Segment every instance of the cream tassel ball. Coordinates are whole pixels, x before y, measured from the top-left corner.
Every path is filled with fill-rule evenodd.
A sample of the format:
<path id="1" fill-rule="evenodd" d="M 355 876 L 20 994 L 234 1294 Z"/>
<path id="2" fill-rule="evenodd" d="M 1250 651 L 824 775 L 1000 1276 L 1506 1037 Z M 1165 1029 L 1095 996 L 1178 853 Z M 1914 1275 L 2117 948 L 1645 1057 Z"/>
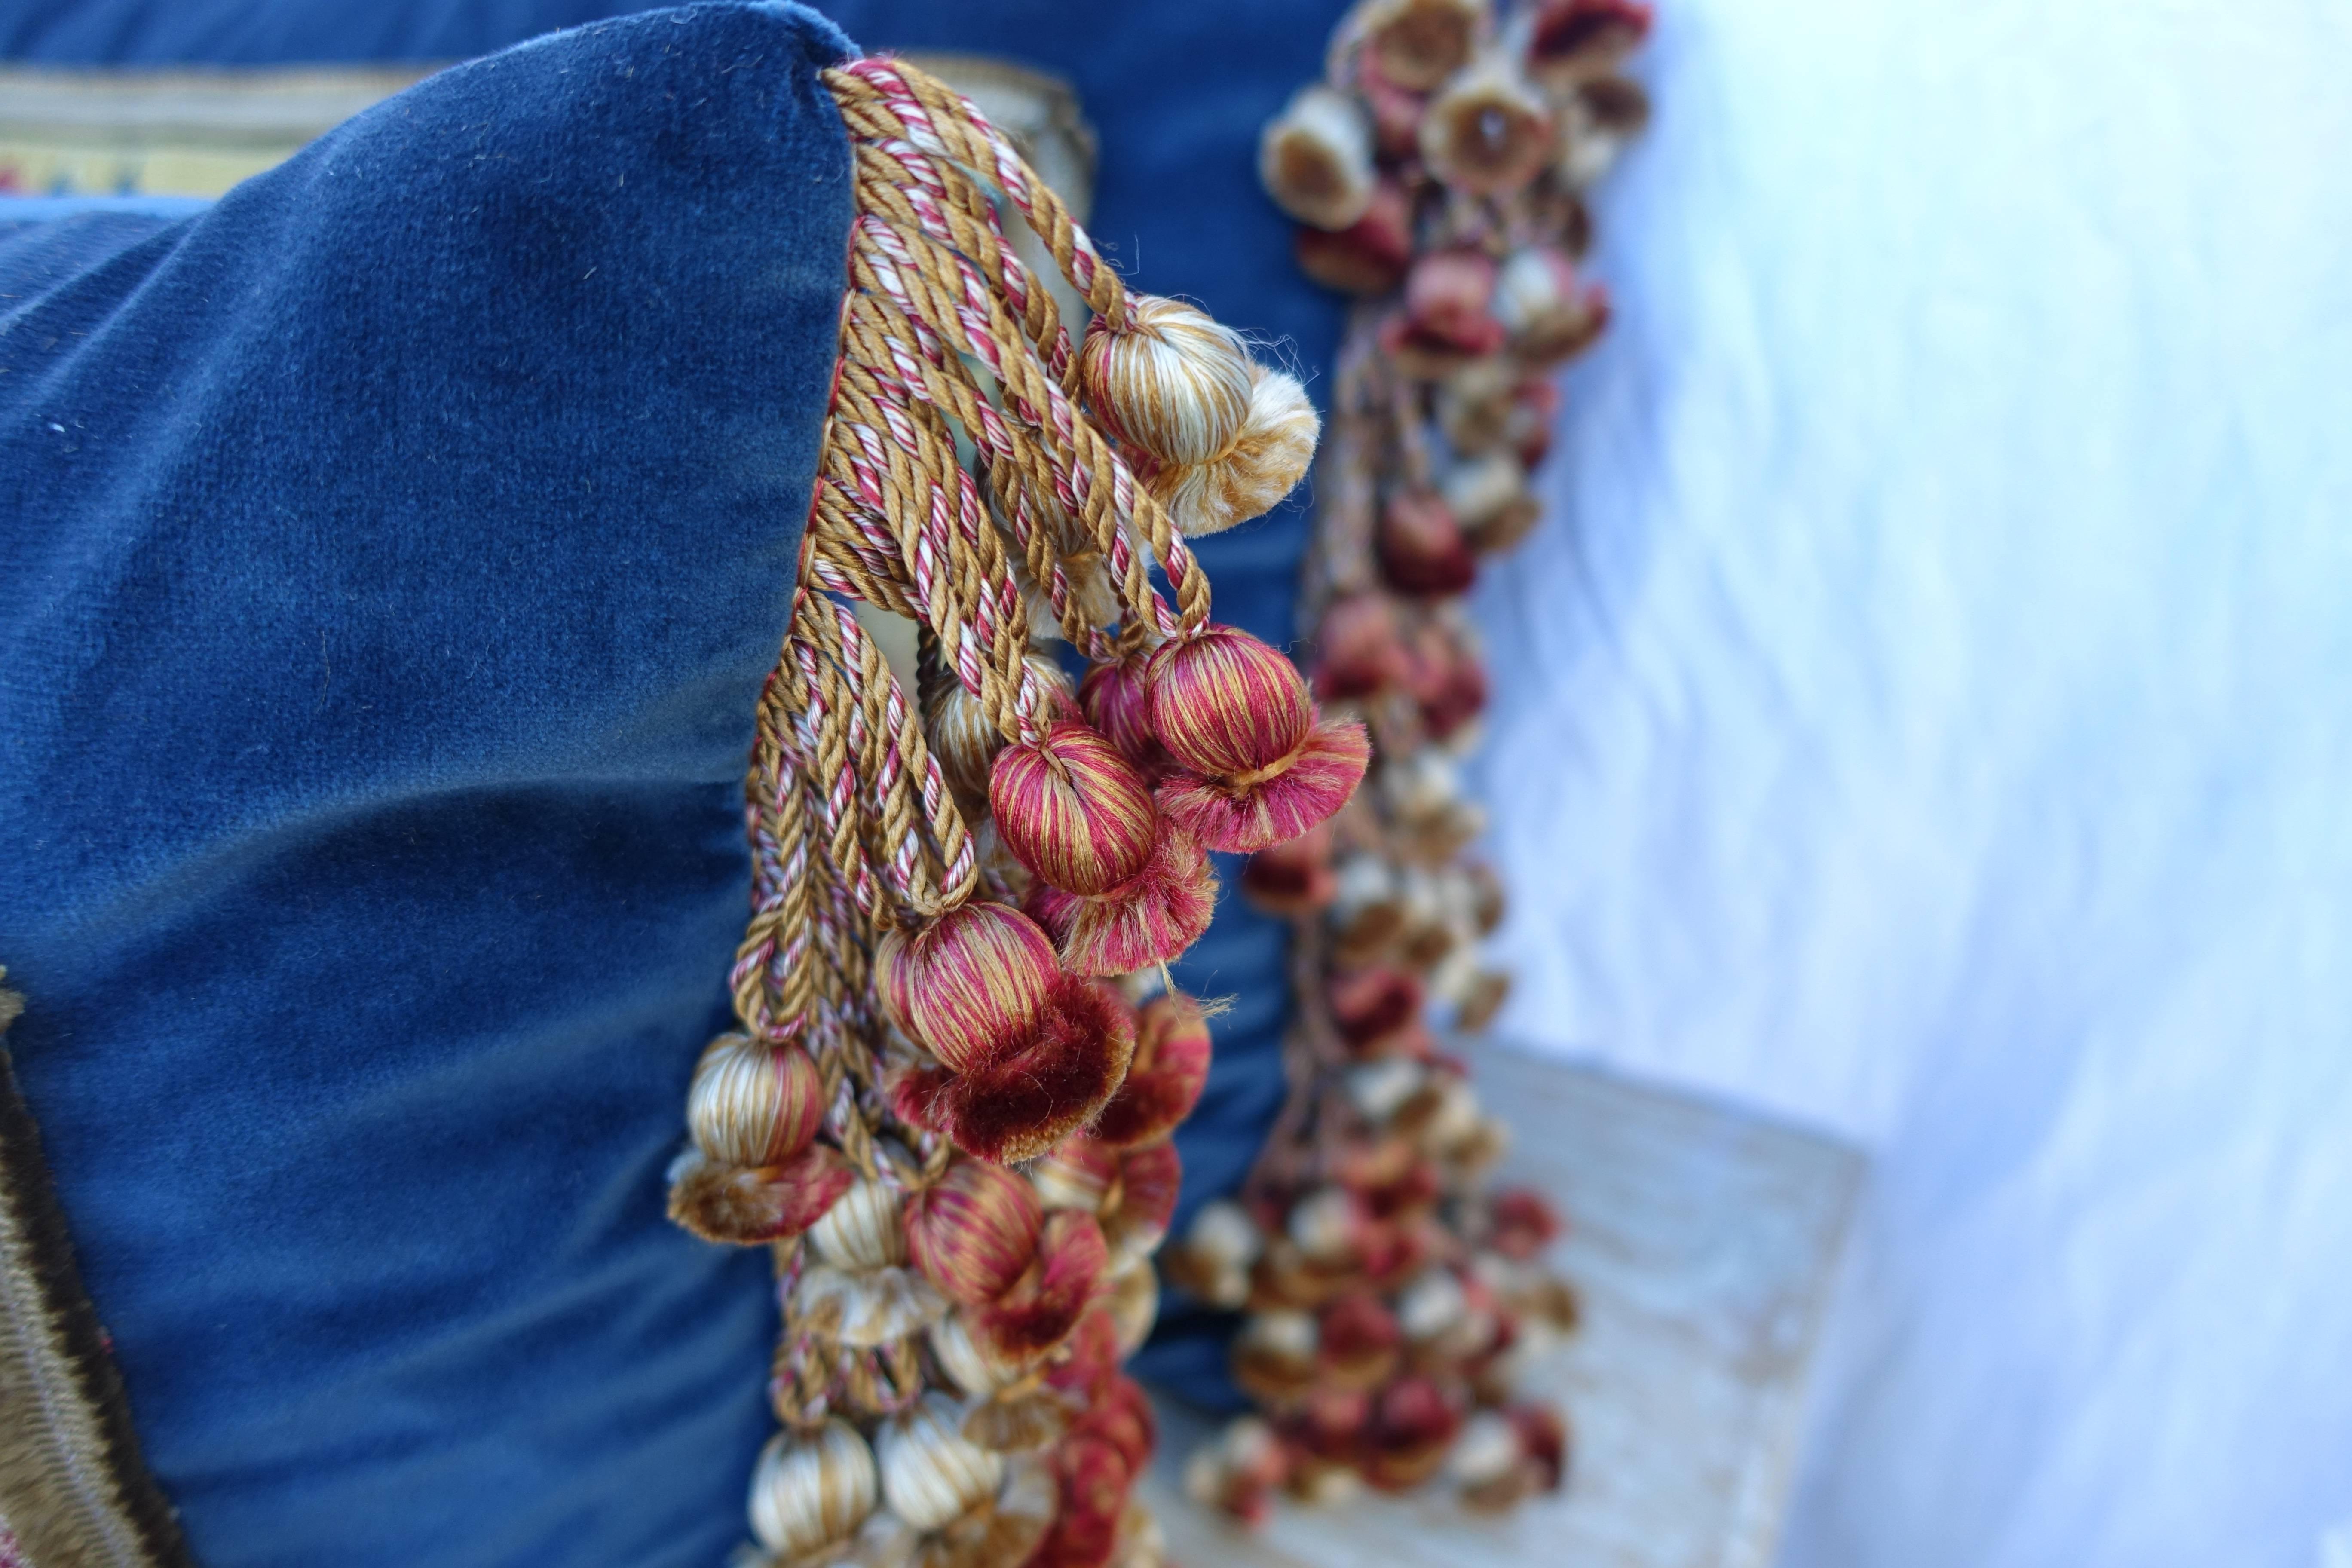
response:
<path id="1" fill-rule="evenodd" d="M 1003 1359 L 974 1339 L 961 1312 L 951 1312 L 929 1330 L 929 1342 L 936 1360 L 951 1383 L 968 1397 L 960 1430 L 965 1439 L 991 1452 L 1008 1454 L 1044 1447 L 1064 1435 L 1069 1414 L 1054 1391 L 1038 1384 L 1034 1365 Z"/>
<path id="2" fill-rule="evenodd" d="M 1388 1123 L 1423 1087 L 1428 1071 L 1420 1062 L 1405 1058 L 1393 1058 L 1349 1068 L 1344 1080 L 1349 1096 L 1363 1117 L 1376 1128 Z"/>
<path id="3" fill-rule="evenodd" d="M 1549 106 L 1512 61 L 1499 52 L 1481 58 L 1464 69 L 1433 100 L 1419 128 L 1420 151 L 1432 174 L 1449 186 L 1475 195 L 1502 195 L 1527 184 L 1553 156 L 1558 138 Z"/>
<path id="4" fill-rule="evenodd" d="M 809 1231 L 809 1238 L 824 1261 L 842 1268 L 862 1271 L 908 1263 L 899 1197 L 883 1184 L 863 1179 L 851 1187 Z"/>
<path id="5" fill-rule="evenodd" d="M 1341 29 L 1340 37 L 1362 37 L 1381 74 L 1391 83 L 1418 93 L 1434 89 L 1461 68 L 1492 24 L 1488 0 L 1363 0 Z"/>
<path id="6" fill-rule="evenodd" d="M 721 1164 L 751 1168 L 779 1163 L 800 1152 L 814 1136 L 823 1114 L 821 1079 L 814 1066 L 797 1046 L 768 1046 L 731 1032 L 712 1041 L 698 1062 L 688 1099 L 688 1123 L 695 1143 L 709 1160 Z"/>
<path id="7" fill-rule="evenodd" d="M 1450 1477 L 1464 1486 L 1487 1485 L 1507 1476 L 1517 1464 L 1523 1449 L 1517 1431 L 1504 1415 L 1488 1409 L 1475 1413 L 1465 1423 L 1449 1452 L 1445 1468 Z"/>
<path id="8" fill-rule="evenodd" d="M 804 1270 L 792 1295 L 794 1312 L 809 1328 L 856 1347 L 889 1342 L 936 1322 L 948 1310 L 947 1300 L 908 1261 L 898 1195 L 878 1183 L 862 1179 L 848 1189 L 808 1232 L 806 1241 L 817 1260 Z"/>
<path id="9" fill-rule="evenodd" d="M 1248 1299 L 1251 1268 L 1265 1250 L 1265 1238 L 1257 1224 L 1241 1205 L 1227 1198 L 1208 1203 L 1198 1212 L 1181 1244 L 1169 1249 L 1162 1260 L 1177 1283 L 1211 1304 L 1238 1309 Z"/>
<path id="10" fill-rule="evenodd" d="M 1362 219 L 1376 191 L 1372 131 L 1362 106 L 1354 97 L 1325 85 L 1314 84 L 1299 89 L 1280 115 L 1267 123 L 1261 136 L 1258 170 L 1265 188 L 1290 216 L 1318 229 L 1338 232 Z"/>
<path id="11" fill-rule="evenodd" d="M 1143 449 L 1164 465 L 1205 464 L 1234 445 L 1251 412 L 1253 363 L 1240 335 L 1192 305 L 1162 296 L 1135 295 L 1129 321 L 1119 325 L 1099 317 L 1089 326 L 1080 353 L 1080 377 L 1090 409 L 1113 435 Z"/>
<path id="12" fill-rule="evenodd" d="M 1157 1274 L 1148 1257 L 1134 1263 L 1112 1279 L 1108 1304 L 1121 1358 L 1131 1357 L 1140 1349 L 1156 1321 L 1159 1307 L 1159 1290 Z"/>
<path id="13" fill-rule="evenodd" d="M 1322 1260 L 1339 1260 L 1351 1254 L 1359 1230 L 1358 1201 L 1343 1188 L 1328 1185 L 1310 1194 L 1293 1209 L 1287 1225 L 1290 1238 L 1308 1258 Z"/>
<path id="14" fill-rule="evenodd" d="M 1300 383 L 1291 375 L 1254 365 L 1247 416 L 1234 442 L 1212 461 L 1163 467 L 1146 485 L 1168 510 L 1178 530 L 1191 538 L 1212 534 L 1265 513 L 1292 490 L 1309 467 L 1319 434 L 1319 420 Z"/>
<path id="15" fill-rule="evenodd" d="M 1165 1534 L 1156 1516 L 1140 1500 L 1130 1499 L 1122 1515 L 1108 1568 L 1168 1568 L 1168 1549 Z"/>
<path id="16" fill-rule="evenodd" d="M 976 1398 L 992 1394 L 1023 1380 L 1024 1369 L 982 1349 L 971 1334 L 961 1313 L 952 1311 L 930 1327 L 928 1337 L 932 1350 L 942 1369 L 965 1394 Z"/>
<path id="17" fill-rule="evenodd" d="M 1469 1310 L 1469 1302 L 1461 1283 L 1450 1268 L 1440 1267 L 1428 1269 L 1401 1294 L 1394 1308 L 1398 1324 L 1407 1339 L 1417 1343 L 1434 1339 L 1462 1321 Z"/>
<path id="18" fill-rule="evenodd" d="M 905 1522 L 925 1531 L 941 1530 L 995 1496 L 1006 1474 L 1004 1458 L 977 1447 L 961 1436 L 961 1414 L 955 1403 L 939 1391 L 927 1393 L 915 1406 L 882 1425 L 878 1436 L 878 1464 L 882 1490 L 891 1510 Z"/>
<path id="19" fill-rule="evenodd" d="M 852 1538 L 876 1507 L 878 1481 L 875 1460 L 864 1439 L 847 1422 L 835 1416 L 811 1436 L 780 1433 L 769 1442 L 759 1458 L 751 1489 L 750 1513 L 752 1529 L 768 1551 L 787 1562 L 813 1556 Z"/>
<path id="20" fill-rule="evenodd" d="M 1514 455 L 1507 451 L 1494 451 L 1455 466 L 1440 480 L 1440 494 L 1474 550 L 1490 553 L 1503 550 L 1525 537 L 1541 519 L 1540 503 L 1530 490 L 1526 472 Z"/>
<path id="21" fill-rule="evenodd" d="M 947 679 L 924 725 L 926 739 L 950 786 L 964 795 L 985 799 L 994 756 L 1008 742 L 1003 732 L 987 720 L 982 702 L 951 676 Z M 1047 706 L 1056 698 L 1068 703 L 1076 700 L 1067 678 L 1049 653 L 1033 652 L 1024 655 L 1024 679 L 1041 684 L 1049 693 Z"/>

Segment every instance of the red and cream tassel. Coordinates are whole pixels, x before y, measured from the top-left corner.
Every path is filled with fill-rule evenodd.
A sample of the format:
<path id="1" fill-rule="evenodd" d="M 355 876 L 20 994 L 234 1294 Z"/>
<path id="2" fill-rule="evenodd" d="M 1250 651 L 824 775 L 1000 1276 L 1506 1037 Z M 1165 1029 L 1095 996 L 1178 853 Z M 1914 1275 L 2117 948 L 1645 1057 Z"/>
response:
<path id="1" fill-rule="evenodd" d="M 1147 672 L 1152 731 L 1173 764 L 1159 788 L 1159 803 L 1169 816 L 1211 847 L 1234 852 L 1255 851 L 1296 837 L 1330 817 L 1352 795 L 1370 761 L 1369 739 L 1360 721 L 1321 718 L 1296 666 L 1267 645 L 1232 627 L 1210 626 L 1192 636 L 1166 643 L 1153 655 Z"/>
<path id="2" fill-rule="evenodd" d="M 1115 996 L 1063 968 L 1045 932 L 1019 911 L 999 904 L 973 903 L 949 911 L 918 933 L 887 932 L 875 957 L 876 986 L 889 1016 L 912 1041 L 929 1049 L 940 1065 L 909 1068 L 895 1080 L 894 1108 L 907 1122 L 944 1134 L 959 1147 L 990 1160 L 1021 1160 L 1044 1151 L 1097 1112 L 1121 1083 L 1134 1046 L 1131 1018 Z"/>
<path id="3" fill-rule="evenodd" d="M 906 1217 L 908 1248 L 925 1273 L 966 1310 L 966 1326 L 977 1342 L 999 1355 L 1029 1358 L 1065 1341 L 1102 1289 L 1110 1259 L 1102 1231 L 1090 1215 L 1059 1211 L 1048 1216 L 1029 1183 L 995 1166 L 973 1160 L 957 1160 L 940 1181 L 916 1196 Z"/>
<path id="4" fill-rule="evenodd" d="M 745 793 L 753 908 L 730 980 L 740 1026 L 707 1047 L 688 1093 L 688 1146 L 671 1168 L 670 1213 L 708 1240 L 771 1247 L 784 1328 L 769 1389 L 782 1432 L 760 1458 L 750 1504 L 765 1568 L 810 1568 L 850 1555 L 948 1568 L 1152 1568 L 1157 1532 L 1131 1493 L 1154 1441 L 1148 1408 L 1117 1367 L 1149 1331 L 1158 1292 L 1149 1257 L 1167 1227 L 1180 1174 L 1168 1135 L 1199 1096 L 1210 1049 L 1201 1014 L 1155 973 L 1202 933 L 1214 903 L 1205 849 L 1304 833 L 1340 806 L 1362 771 L 1360 730 L 1318 722 L 1297 670 L 1268 648 L 1250 689 L 1224 689 L 1202 663 L 1239 637 L 1211 622 L 1209 586 L 1183 538 L 1247 519 L 1281 500 L 1307 467 L 1318 425 L 1297 382 L 1254 362 L 1239 337 L 1188 305 L 1131 294 L 1007 140 L 951 90 L 903 63 L 866 59 L 824 75 L 851 140 L 856 206 L 832 398 L 784 648 L 761 693 Z M 1000 227 L 1024 222 L 1092 313 L 1078 341 Z M 860 609 L 916 623 L 919 690 L 903 689 L 860 619 Z M 1294 727 L 1259 735 L 1228 707 L 1283 682 Z M 1352 767 L 1316 761 L 1331 733 L 1356 736 Z M 1058 639 L 1092 666 L 1075 690 L 1059 665 Z"/>

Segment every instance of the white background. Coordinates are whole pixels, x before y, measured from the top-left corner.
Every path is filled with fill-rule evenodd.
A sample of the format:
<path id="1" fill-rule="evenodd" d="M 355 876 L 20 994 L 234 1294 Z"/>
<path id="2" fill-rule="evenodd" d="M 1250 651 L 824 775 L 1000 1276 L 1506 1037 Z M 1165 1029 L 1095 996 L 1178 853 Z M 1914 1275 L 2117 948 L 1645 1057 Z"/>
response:
<path id="1" fill-rule="evenodd" d="M 1499 943 L 1522 983 L 1505 1031 L 1551 1049 L 1738 1098 L 1859 1139 L 1878 1162 L 1826 1363 L 1787 1568 L 2313 1568 L 2352 1509 L 2352 0 L 1667 1 L 1644 70 L 1660 103 L 1654 132 L 1601 194 L 1599 270 L 1620 307 L 1612 336 L 1571 378 L 1547 530 L 1480 589 L 1499 695 L 1480 773 L 1517 904 Z"/>

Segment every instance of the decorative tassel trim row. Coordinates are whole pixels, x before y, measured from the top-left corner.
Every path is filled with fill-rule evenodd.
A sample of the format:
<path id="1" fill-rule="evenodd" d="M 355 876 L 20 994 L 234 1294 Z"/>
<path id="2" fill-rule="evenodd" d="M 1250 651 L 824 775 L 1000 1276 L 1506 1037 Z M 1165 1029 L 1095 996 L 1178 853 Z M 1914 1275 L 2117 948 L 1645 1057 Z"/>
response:
<path id="1" fill-rule="evenodd" d="M 835 379 L 788 637 L 761 696 L 746 793 L 754 908 L 730 977 L 740 1029 L 712 1043 L 698 1068 L 669 1200 L 675 1219 L 711 1241 L 772 1247 L 785 1322 L 770 1390 L 782 1431 L 761 1459 L 750 1512 L 771 1568 L 841 1560 L 1080 1568 L 1158 1562 L 1157 1530 L 1129 1495 L 1153 1442 L 1148 1406 L 1118 1368 L 1149 1329 L 1158 1292 L 1149 1257 L 1166 1227 L 1180 1171 L 1167 1136 L 1198 1096 L 1210 1055 L 1200 1009 L 1168 989 L 1164 966 L 1205 928 L 1215 898 L 1205 849 L 1258 847 L 1323 821 L 1348 800 L 1365 767 L 1362 726 L 1322 718 L 1303 676 L 1280 654 L 1211 620 L 1210 587 L 1183 535 L 1265 510 L 1302 477 L 1317 430 L 1296 383 L 1252 361 L 1239 337 L 1184 303 L 1133 295 L 1011 143 L 955 92 L 905 63 L 869 58 L 824 74 L 852 141 L 856 209 Z M 918 623 L 921 675 L 910 701 L 850 605 L 854 600 Z M 1080 329 L 1016 256 L 1001 224 L 1018 218 L 1092 313 Z M 1062 675 L 1051 645 L 1064 640 L 1132 699 L 1108 726 Z"/>
<path id="2" fill-rule="evenodd" d="M 1244 895 L 1296 922 L 1292 1096 L 1239 1201 L 1209 1205 L 1161 1262 L 1172 1285 L 1249 1315 L 1233 1350 L 1233 1373 L 1260 1406 L 1189 1465 L 1194 1495 L 1249 1521 L 1264 1518 L 1277 1493 L 1326 1501 L 1364 1486 L 1395 1491 L 1444 1476 L 1466 1506 L 1495 1510 L 1560 1485 L 1567 1461 L 1566 1421 L 1515 1392 L 1522 1367 L 1576 1322 L 1576 1297 L 1539 1259 L 1560 1226 L 1540 1196 L 1485 1185 L 1504 1138 L 1430 1026 L 1476 1032 L 1501 1005 L 1508 981 L 1479 961 L 1478 942 L 1502 917 L 1500 881 L 1462 853 L 1484 826 L 1457 777 L 1488 688 L 1462 596 L 1487 561 L 1538 520 L 1528 473 L 1542 458 L 1559 395 L 1546 372 L 1594 342 L 1608 320 L 1607 294 L 1578 271 L 1591 230 L 1584 194 L 1647 112 L 1641 89 L 1616 70 L 1651 23 L 1639 0 L 1529 0 L 1499 15 L 1488 0 L 1360 0 L 1337 31 L 1325 80 L 1304 89 L 1263 133 L 1260 167 L 1269 195 L 1299 222 L 1297 258 L 1312 278 L 1360 298 L 1341 353 L 1302 619 L 1318 626 L 1312 687 L 1338 725 L 1360 718 L 1373 738 L 1372 788 L 1321 827 L 1286 820 L 1243 875 Z M 1162 785 L 1171 811 L 1196 828 L 1209 806 Z"/>

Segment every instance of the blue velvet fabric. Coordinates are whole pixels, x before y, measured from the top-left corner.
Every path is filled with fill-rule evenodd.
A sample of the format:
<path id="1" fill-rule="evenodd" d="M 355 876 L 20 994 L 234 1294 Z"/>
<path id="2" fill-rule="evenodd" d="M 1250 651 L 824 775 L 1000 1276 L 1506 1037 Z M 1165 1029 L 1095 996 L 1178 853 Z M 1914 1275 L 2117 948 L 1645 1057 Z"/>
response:
<path id="1" fill-rule="evenodd" d="M 1055 72 L 1072 82 L 1101 141 L 1091 231 L 1138 288 L 1188 297 L 1265 344 L 1320 396 L 1342 324 L 1342 302 L 1304 280 L 1290 258 L 1290 225 L 1258 190 L 1254 165 L 1257 129 L 1300 83 L 1315 78 L 1344 0 L 1200 0 L 1146 7 L 1090 0 L 815 0 L 866 48 L 941 49 L 1003 56 Z M 48 63 L 263 64 L 299 60 L 443 59 L 480 53 L 551 27 L 639 8 L 632 0 L 410 0 L 370 9 L 320 0 L 19 0 L 0 7 L 0 55 Z M 1216 1024 L 1217 1059 L 1200 1108 L 1177 1136 L 1187 1174 L 1178 1226 L 1202 1202 L 1240 1185 L 1285 1093 L 1279 1047 L 1287 1009 L 1286 927 L 1251 910 L 1231 890 L 1239 863 L 1220 857 L 1227 891 L 1211 931 L 1177 969 L 1188 990 L 1235 998 L 1236 1007 Z M 1281 645 L 1297 637 L 1294 605 L 1311 491 L 1305 489 L 1267 519 L 1199 544 L 1216 584 L 1217 615 Z M 1223 1367 L 1229 1319 L 1183 1311 L 1174 1301 L 1138 1366 L 1146 1374 L 1206 1405 L 1239 1404 Z"/>
<path id="2" fill-rule="evenodd" d="M 724 972 L 748 905 L 739 796 L 758 687 L 781 638 L 826 394 L 850 209 L 845 137 L 814 73 L 847 47 L 823 19 L 788 5 L 704 5 L 570 32 L 431 78 L 187 219 L 116 213 L 0 228 L 0 952 L 30 1006 L 9 1038 L 151 1463 L 208 1568 L 709 1567 L 738 1539 L 775 1323 L 764 1255 L 706 1247 L 663 1218 L 662 1181 L 695 1053 L 726 1016 Z"/>

